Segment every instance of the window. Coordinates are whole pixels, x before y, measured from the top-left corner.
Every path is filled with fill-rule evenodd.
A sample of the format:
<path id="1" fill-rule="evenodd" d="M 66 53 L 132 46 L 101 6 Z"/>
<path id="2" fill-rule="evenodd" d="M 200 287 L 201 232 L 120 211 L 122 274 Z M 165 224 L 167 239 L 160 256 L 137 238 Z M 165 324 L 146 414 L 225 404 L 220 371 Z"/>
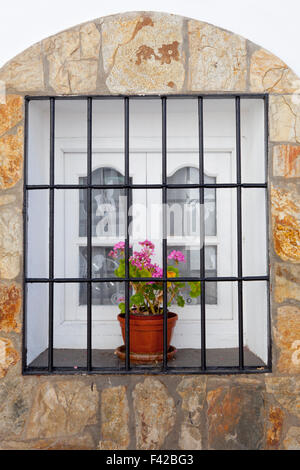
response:
<path id="1" fill-rule="evenodd" d="M 204 96 L 136 97 L 27 97 L 26 102 L 26 154 L 24 196 L 24 239 L 25 251 L 24 274 L 24 316 L 23 373 L 72 373 L 81 372 L 118 373 L 162 373 L 257 372 L 270 370 L 269 283 L 267 239 L 267 119 L 268 95 L 209 95 Z M 130 352 L 129 302 L 137 282 L 129 273 L 129 258 L 145 239 L 155 244 L 155 263 L 162 269 L 155 280 L 161 287 L 163 319 L 163 352 L 154 362 L 138 362 Z M 174 284 L 167 278 L 170 254 L 176 250 L 185 256 Z M 125 274 L 118 278 L 115 273 L 119 260 L 110 255 L 114 245 L 120 242 L 125 244 Z M 179 314 L 171 342 L 174 347 L 171 355 L 167 345 L 167 311 Z M 120 353 L 123 341 L 117 315 L 124 297 L 125 308 L 125 345 Z M 184 308 L 168 297 L 168 285 L 180 286 Z M 201 283 L 201 294 L 193 296 L 189 282 Z"/>

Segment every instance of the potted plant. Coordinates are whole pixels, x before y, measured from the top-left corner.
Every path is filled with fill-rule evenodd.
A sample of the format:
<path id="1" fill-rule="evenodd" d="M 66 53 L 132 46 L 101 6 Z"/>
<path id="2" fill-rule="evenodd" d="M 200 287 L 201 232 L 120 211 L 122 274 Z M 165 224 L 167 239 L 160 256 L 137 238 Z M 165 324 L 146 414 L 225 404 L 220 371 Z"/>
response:
<path id="1" fill-rule="evenodd" d="M 139 278 L 163 278 L 163 270 L 153 259 L 155 255 L 155 245 L 150 241 L 139 242 L 140 251 L 134 251 L 129 258 L 129 276 L 138 280 L 130 281 L 131 293 L 129 301 L 130 313 L 130 353 L 141 354 L 158 354 L 163 352 L 163 283 L 159 281 L 138 281 Z M 185 263 L 185 258 L 182 252 L 174 250 L 168 256 L 167 277 L 174 280 L 167 283 L 167 303 L 168 309 L 176 302 L 179 307 L 184 307 L 185 301 L 182 295 L 182 291 L 186 286 L 185 282 L 174 281 L 176 277 L 180 277 L 180 263 Z M 113 258 L 118 262 L 118 266 L 115 270 L 115 275 L 120 278 L 125 278 L 125 242 L 118 242 L 109 254 Z M 172 335 L 178 315 L 168 310 L 167 327 L 167 346 L 169 350 Z M 120 323 L 124 342 L 125 342 L 125 307 L 124 298 L 120 298 L 118 319 Z M 187 283 L 190 290 L 189 297 L 199 297 L 201 290 L 201 281 L 192 281 Z"/>

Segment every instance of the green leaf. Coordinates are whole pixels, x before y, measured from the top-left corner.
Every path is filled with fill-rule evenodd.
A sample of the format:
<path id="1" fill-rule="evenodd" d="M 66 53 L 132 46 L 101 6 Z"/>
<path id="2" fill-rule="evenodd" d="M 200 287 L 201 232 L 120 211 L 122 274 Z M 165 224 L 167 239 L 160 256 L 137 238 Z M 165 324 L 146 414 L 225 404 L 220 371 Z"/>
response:
<path id="1" fill-rule="evenodd" d="M 125 313 L 125 303 L 123 302 L 118 305 L 118 306 L 120 310 L 121 313 Z"/>
<path id="2" fill-rule="evenodd" d="M 180 307 L 184 307 L 185 303 L 185 302 L 184 298 L 180 295 L 178 297 L 177 295 L 176 302 L 177 300 L 177 305 Z"/>
<path id="3" fill-rule="evenodd" d="M 167 271 L 176 273 L 176 277 L 178 277 L 179 273 L 179 269 L 173 266 L 168 266 L 167 269 Z"/>
<path id="4" fill-rule="evenodd" d="M 142 294 L 141 293 L 137 293 L 133 295 L 132 295 L 130 299 L 130 302 L 134 305 L 139 306 L 137 305 L 142 305 L 144 302 L 144 298 Z"/>

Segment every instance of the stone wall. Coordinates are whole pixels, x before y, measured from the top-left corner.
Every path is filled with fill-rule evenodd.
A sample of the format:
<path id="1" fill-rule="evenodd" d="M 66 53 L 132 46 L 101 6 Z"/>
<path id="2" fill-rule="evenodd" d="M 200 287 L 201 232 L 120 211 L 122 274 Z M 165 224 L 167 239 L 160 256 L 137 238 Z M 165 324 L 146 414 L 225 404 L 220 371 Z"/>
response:
<path id="1" fill-rule="evenodd" d="M 267 51 L 237 35 L 205 23 L 168 14 L 141 12 L 101 18 L 60 33 L 36 44 L 13 59 L 0 70 L 0 80 L 5 82 L 7 93 L 6 102 L 0 106 L 0 449 L 286 449 L 300 449 L 300 211 L 299 179 L 300 175 L 300 81 L 282 61 Z M 22 206 L 24 95 L 30 95 L 197 93 L 203 92 L 266 92 L 270 93 L 269 124 L 270 134 L 269 177 L 271 192 L 270 258 L 271 262 L 271 304 L 273 351 L 273 373 L 247 376 L 155 376 L 96 376 L 42 377 L 21 375 L 22 241 Z"/>

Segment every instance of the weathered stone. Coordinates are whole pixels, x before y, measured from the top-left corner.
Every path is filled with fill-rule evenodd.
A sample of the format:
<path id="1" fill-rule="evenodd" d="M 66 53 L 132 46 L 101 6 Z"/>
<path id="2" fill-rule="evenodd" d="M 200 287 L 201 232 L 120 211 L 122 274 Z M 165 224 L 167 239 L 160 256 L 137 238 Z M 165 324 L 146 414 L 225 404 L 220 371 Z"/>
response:
<path id="1" fill-rule="evenodd" d="M 146 378 L 144 382 L 137 384 L 133 392 L 134 405 L 136 428 L 136 446 L 138 450 L 157 449 L 161 448 L 165 439 L 172 429 L 175 423 L 176 410 L 173 398 L 169 395 L 166 387 L 159 380 L 151 378 Z"/>
<path id="2" fill-rule="evenodd" d="M 79 29 L 77 28 L 60 33 L 43 41 L 43 47 L 48 62 L 49 70 L 49 84 L 56 93 L 79 93 L 90 92 L 96 89 L 98 62 L 98 55 L 100 44 L 100 35 L 94 24 L 88 24 L 83 26 Z"/>
<path id="3" fill-rule="evenodd" d="M 300 143 L 300 94 L 296 95 L 288 95 L 270 96 L 270 140 L 276 142 L 283 142 Z"/>
<path id="4" fill-rule="evenodd" d="M 6 95 L 6 104 L 0 104 L 0 135 L 4 134 L 7 131 L 12 128 L 16 125 L 22 120 L 23 116 L 22 108 L 23 104 L 23 97 L 16 95 Z"/>
<path id="5" fill-rule="evenodd" d="M 6 338 L 2 337 L 0 337 L 0 378 L 3 378 L 7 373 L 9 368 L 15 365 L 19 361 L 20 357 L 18 352 L 14 349 L 12 341 Z"/>
<path id="6" fill-rule="evenodd" d="M 284 417 L 283 411 L 280 408 L 276 407 L 271 407 L 269 413 L 269 426 L 267 432 L 267 448 L 272 449 L 278 449 L 282 432 L 283 421 Z"/>
<path id="7" fill-rule="evenodd" d="M 16 375 L 8 374 L 5 379 L 1 380 L 0 393 L 0 443 L 4 440 L 19 439 L 24 430 L 26 421 L 29 413 L 32 399 L 32 395 L 33 379 L 28 377 L 24 378 Z"/>
<path id="8" fill-rule="evenodd" d="M 274 296 L 276 302 L 281 303 L 287 300 L 295 300 L 300 301 L 300 291 L 299 287 L 300 271 L 300 266 L 296 265 L 280 264 L 276 263 L 274 268 L 275 274 L 275 285 Z"/>
<path id="9" fill-rule="evenodd" d="M 177 391 L 182 398 L 182 408 L 184 411 L 184 416 L 179 439 L 179 447 L 182 449 L 201 449 L 202 447 L 201 425 L 203 424 L 203 418 L 201 413 L 204 405 L 206 386 L 206 380 L 202 377 L 190 377 L 182 380 L 178 386 Z"/>
<path id="10" fill-rule="evenodd" d="M 289 178 L 296 177 L 300 177 L 300 146 L 290 145 L 275 145 L 273 149 L 273 172 L 274 176 L 279 176 Z"/>
<path id="11" fill-rule="evenodd" d="M 12 203 L 16 201 L 16 196 L 13 194 L 2 194 L 4 195 L 0 195 L 0 206 L 6 205 Z"/>
<path id="12" fill-rule="evenodd" d="M 22 251 L 22 223 L 21 212 L 22 211 L 10 206 L 5 206 L 1 209 L 0 216 L 0 279 L 13 279 L 19 274 L 20 268 L 20 258 Z"/>
<path id="13" fill-rule="evenodd" d="M 20 332 L 20 327 L 19 318 L 21 303 L 21 287 L 15 284 L 7 285 L 0 282 L 0 331 L 9 332 L 15 331 L 16 332 Z"/>
<path id="14" fill-rule="evenodd" d="M 6 440 L 0 443 L 0 450 L 91 450 L 95 448 L 94 442 L 92 437 L 90 433 L 84 433 L 83 435 L 74 437 L 55 439 L 44 439 L 32 441 L 8 441 Z"/>
<path id="15" fill-rule="evenodd" d="M 26 434 L 26 439 L 57 437 L 75 435 L 83 431 L 86 426 L 97 423 L 98 395 L 96 388 L 91 388 L 90 385 L 78 380 L 62 381 L 51 383 L 44 383 L 38 388 L 27 425 Z"/>
<path id="16" fill-rule="evenodd" d="M 210 449 L 220 450 L 225 449 L 249 449 L 253 450 L 262 448 L 264 431 L 264 394 L 261 386 L 222 386 L 208 392 L 207 396 L 208 408 L 207 414 L 208 420 L 208 443 Z"/>
<path id="17" fill-rule="evenodd" d="M 23 128 L 20 126 L 15 134 L 6 135 L 0 138 L 0 188 L 5 189 L 9 188 L 13 186 L 21 179 L 22 175 L 23 147 Z"/>
<path id="18" fill-rule="evenodd" d="M 107 74 L 106 85 L 112 93 L 162 93 L 174 90 L 181 91 L 185 77 L 184 62 L 184 55 L 182 47 L 182 19 L 171 15 L 151 14 L 151 17 L 137 14 L 106 18 L 102 26 L 102 49 L 104 70 Z"/>
<path id="19" fill-rule="evenodd" d="M 286 450 L 300 450 L 300 427 L 292 426 L 289 430 L 286 437 L 283 442 L 284 448 Z"/>
<path id="20" fill-rule="evenodd" d="M 280 257 L 285 261 L 300 262 L 300 198 L 295 191 L 289 191 L 273 187 L 271 189 L 272 215 L 273 234 L 274 242 L 274 247 L 277 254 Z"/>
<path id="21" fill-rule="evenodd" d="M 269 376 L 265 378 L 267 391 L 271 396 L 271 397 L 276 399 L 279 404 L 290 413 L 295 415 L 300 418 L 300 380 L 296 377 L 279 377 Z"/>
<path id="22" fill-rule="evenodd" d="M 251 91 L 256 92 L 283 93 L 292 93 L 297 92 L 300 88 L 300 80 L 285 63 L 271 53 L 263 49 L 259 49 L 253 53 L 251 58 L 250 73 L 250 81 Z"/>
<path id="23" fill-rule="evenodd" d="M 246 41 L 239 36 L 211 25 L 194 20 L 188 22 L 189 40 L 189 49 L 190 53 L 189 64 L 189 84 L 188 86 L 191 91 L 237 91 L 245 91 L 246 87 L 247 61 Z"/>
<path id="24" fill-rule="evenodd" d="M 7 89 L 11 88 L 17 91 L 24 92 L 28 92 L 43 91 L 44 87 L 44 76 L 42 56 L 41 43 L 38 43 L 27 49 L 7 63 L 0 71 L 0 80 L 4 81 Z"/>
<path id="25" fill-rule="evenodd" d="M 278 308 L 276 327 L 274 333 L 275 341 L 280 351 L 278 360 L 277 367 L 280 372 L 291 373 L 295 374 L 300 372 L 300 309 L 294 306 L 289 305 Z"/>
<path id="26" fill-rule="evenodd" d="M 116 449 L 120 450 L 123 449 L 127 449 L 130 440 L 128 423 L 129 419 L 129 412 L 128 401 L 126 395 L 126 388 L 122 386 L 104 389 L 101 393 L 101 427 L 102 439 L 99 444 L 99 448 L 109 450 Z"/>

